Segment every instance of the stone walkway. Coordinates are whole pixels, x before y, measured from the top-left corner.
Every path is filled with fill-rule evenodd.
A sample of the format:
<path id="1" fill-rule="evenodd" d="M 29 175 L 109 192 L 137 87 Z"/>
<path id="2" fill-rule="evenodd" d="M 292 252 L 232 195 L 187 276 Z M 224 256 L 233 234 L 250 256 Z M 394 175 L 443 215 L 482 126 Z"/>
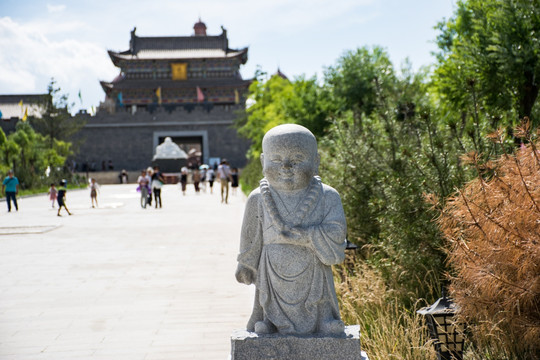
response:
<path id="1" fill-rule="evenodd" d="M 20 199 L 19 212 L 7 213 L 5 201 L 0 203 L 0 359 L 115 359 L 143 360 L 166 359 L 227 359 L 230 351 L 230 335 L 234 329 L 243 328 L 250 314 L 254 288 L 236 283 L 234 276 L 245 197 L 241 194 L 230 197 L 229 205 L 221 204 L 218 191 L 196 195 L 191 185 L 184 197 L 176 185 L 166 185 L 163 190 L 163 209 L 141 208 L 135 185 L 103 185 L 99 196 L 100 208 L 90 208 L 89 190 L 68 191 L 67 203 L 74 216 L 57 217 L 45 195 Z"/>

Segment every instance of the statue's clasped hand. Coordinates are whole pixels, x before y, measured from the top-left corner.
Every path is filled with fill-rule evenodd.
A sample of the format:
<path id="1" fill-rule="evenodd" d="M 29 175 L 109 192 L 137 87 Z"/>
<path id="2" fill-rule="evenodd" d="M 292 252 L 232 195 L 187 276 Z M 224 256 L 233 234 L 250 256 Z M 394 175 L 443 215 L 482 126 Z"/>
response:
<path id="1" fill-rule="evenodd" d="M 255 271 L 241 264 L 238 264 L 235 274 L 237 281 L 248 285 L 252 284 L 255 282 L 256 276 Z"/>
<path id="2" fill-rule="evenodd" d="M 281 242 L 288 244 L 297 245 L 301 245 L 306 246 L 309 242 L 308 236 L 306 236 L 306 230 L 300 227 L 292 227 L 286 226 L 282 228 L 280 234 L 280 238 Z"/>

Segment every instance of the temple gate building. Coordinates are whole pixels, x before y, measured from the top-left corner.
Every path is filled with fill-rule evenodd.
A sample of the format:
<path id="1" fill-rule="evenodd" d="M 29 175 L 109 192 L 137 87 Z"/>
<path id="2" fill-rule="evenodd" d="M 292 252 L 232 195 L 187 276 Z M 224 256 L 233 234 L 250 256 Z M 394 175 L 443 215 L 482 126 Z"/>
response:
<path id="1" fill-rule="evenodd" d="M 115 169 L 137 170 L 150 166 L 156 147 L 169 137 L 189 155 L 192 167 L 202 163 L 211 165 L 219 159 L 227 158 L 232 166 L 243 167 L 247 161 L 245 155 L 249 145 L 249 140 L 239 138 L 233 125 L 234 121 L 245 109 L 245 101 L 251 80 L 243 80 L 238 68 L 247 62 L 248 49 L 229 49 L 227 31 L 222 27 L 221 35 L 211 36 L 206 34 L 206 25 L 199 20 L 194 27 L 194 34 L 190 36 L 164 37 L 141 37 L 136 34 L 136 28 L 132 29 L 128 51 L 108 51 L 111 61 L 120 69 L 119 75 L 110 82 L 100 81 L 105 94 L 105 101 L 101 103 L 95 116 L 79 114 L 87 123 L 74 140 L 80 144 L 78 154 L 74 160 L 79 164 L 97 164 L 96 171 L 104 162 L 114 164 Z"/>

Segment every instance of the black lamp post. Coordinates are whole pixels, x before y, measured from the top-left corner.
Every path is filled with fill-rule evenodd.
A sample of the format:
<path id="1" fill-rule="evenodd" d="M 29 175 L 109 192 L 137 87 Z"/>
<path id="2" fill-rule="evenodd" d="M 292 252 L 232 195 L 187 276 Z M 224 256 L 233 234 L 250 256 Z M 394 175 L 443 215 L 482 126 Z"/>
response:
<path id="1" fill-rule="evenodd" d="M 438 356 L 438 360 L 463 360 L 463 354 L 464 339 L 463 330 L 463 325 L 455 322 L 454 317 L 458 309 L 456 305 L 449 299 L 445 295 L 444 289 L 441 297 L 432 305 L 418 310 L 417 313 L 424 316 L 429 329 L 430 335 L 434 341 L 434 345 Z"/>
<path id="2" fill-rule="evenodd" d="M 356 251 L 358 247 L 357 245 L 351 242 L 347 239 L 346 240 L 346 246 L 345 250 L 349 250 Z"/>

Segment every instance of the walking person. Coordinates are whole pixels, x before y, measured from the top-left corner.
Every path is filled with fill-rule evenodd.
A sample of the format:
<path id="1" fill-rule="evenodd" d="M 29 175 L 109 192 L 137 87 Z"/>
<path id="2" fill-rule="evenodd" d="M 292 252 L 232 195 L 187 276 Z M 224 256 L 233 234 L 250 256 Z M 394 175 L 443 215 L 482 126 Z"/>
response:
<path id="1" fill-rule="evenodd" d="M 215 173 L 213 169 L 214 168 L 209 168 L 206 175 L 209 185 L 211 195 L 212 193 L 213 195 L 213 186 L 215 179 Z"/>
<path id="2" fill-rule="evenodd" d="M 159 203 L 159 208 L 162 208 L 161 191 L 162 186 L 165 182 L 165 180 L 161 172 L 160 171 L 158 166 L 154 166 L 154 171 L 152 175 L 152 191 L 153 189 L 155 207 L 157 210 L 158 206 L 158 201 Z"/>
<path id="3" fill-rule="evenodd" d="M 197 169 L 195 169 L 193 173 L 193 181 L 196 194 L 199 194 L 200 190 L 200 187 L 199 187 L 201 179 L 201 175 L 199 170 Z"/>
<path id="4" fill-rule="evenodd" d="M 148 167 L 146 171 L 146 175 L 149 187 L 148 201 L 148 205 L 152 206 L 152 186 L 151 188 L 152 181 L 153 169 L 152 167 Z"/>
<path id="5" fill-rule="evenodd" d="M 4 179 L 2 187 L 2 192 L 6 191 L 5 192 L 6 199 L 8 210 L 8 212 L 11 212 L 11 203 L 12 201 L 17 212 L 18 210 L 18 206 L 16 198 L 19 188 L 19 182 L 18 178 L 14 176 L 13 170 L 8 170 L 8 176 Z"/>
<path id="6" fill-rule="evenodd" d="M 58 191 L 57 200 L 59 206 L 57 216 L 61 216 L 60 212 L 62 208 L 63 206 L 69 215 L 73 215 L 69 211 L 65 203 L 66 202 L 67 182 L 65 179 L 60 182 L 60 186 Z"/>
<path id="7" fill-rule="evenodd" d="M 181 171 L 180 181 L 183 195 L 186 195 L 187 177 L 188 175 L 188 169 L 187 167 L 183 167 L 182 166 Z"/>
<path id="8" fill-rule="evenodd" d="M 220 180 L 221 186 L 221 202 L 226 204 L 228 203 L 229 187 L 229 182 L 231 179 L 231 172 L 227 160 L 224 159 L 218 167 L 218 176 Z"/>
<path id="9" fill-rule="evenodd" d="M 239 175 L 238 170 L 236 167 L 231 169 L 231 194 L 235 196 L 236 196 L 237 192 L 237 189 L 239 185 Z"/>
<path id="10" fill-rule="evenodd" d="M 127 184 L 128 182 L 128 174 L 126 170 L 125 169 L 121 171 L 118 177 L 121 184 Z"/>
<path id="11" fill-rule="evenodd" d="M 137 180 L 138 185 L 137 191 L 140 191 L 141 195 L 141 207 L 145 208 L 148 203 L 148 194 L 150 189 L 149 186 L 149 182 L 147 177 L 146 176 L 146 170 L 142 170 L 140 175 Z"/>
<path id="12" fill-rule="evenodd" d="M 97 183 L 95 178 L 91 178 L 90 184 L 89 185 L 91 200 L 92 204 L 92 208 L 97 207 L 98 207 L 97 195 L 99 191 L 99 184 Z M 95 207 L 94 204 L 94 200 L 95 202 Z"/>
<path id="13" fill-rule="evenodd" d="M 55 202 L 57 201 L 57 196 L 58 192 L 56 188 L 54 183 L 52 183 L 51 182 L 49 192 L 48 190 L 49 199 L 52 203 L 52 207 L 54 210 L 55 206 Z"/>
<path id="14" fill-rule="evenodd" d="M 206 193 L 206 182 L 207 178 L 206 174 L 207 172 L 206 168 L 202 168 L 201 175 L 200 186 L 202 190 L 202 191 Z"/>

